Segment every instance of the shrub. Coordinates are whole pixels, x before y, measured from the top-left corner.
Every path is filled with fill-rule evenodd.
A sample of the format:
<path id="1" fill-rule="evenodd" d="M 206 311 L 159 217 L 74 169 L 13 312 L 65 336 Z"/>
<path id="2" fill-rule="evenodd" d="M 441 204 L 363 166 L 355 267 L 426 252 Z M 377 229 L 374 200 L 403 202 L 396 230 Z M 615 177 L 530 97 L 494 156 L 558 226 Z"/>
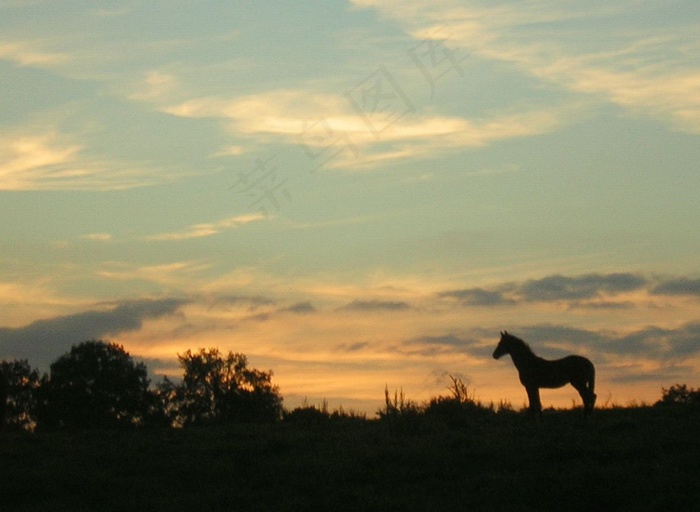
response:
<path id="1" fill-rule="evenodd" d="M 655 404 L 664 406 L 669 405 L 687 405 L 689 404 L 700 405 L 700 389 L 689 388 L 684 384 L 676 384 L 667 389 L 662 387 L 662 399 Z"/>
<path id="2" fill-rule="evenodd" d="M 471 422 L 477 417 L 481 417 L 494 413 L 494 409 L 492 405 L 488 406 L 483 405 L 481 401 L 476 399 L 474 391 L 470 391 L 460 378 L 450 376 L 452 383 L 449 387 L 452 396 L 441 396 L 431 399 L 425 408 L 425 414 L 452 426 L 460 427 L 465 426 Z"/>
<path id="3" fill-rule="evenodd" d="M 421 408 L 416 402 L 406 399 L 404 394 L 403 389 L 394 392 L 393 398 L 391 397 L 387 386 L 385 389 L 385 406 L 376 412 L 380 419 L 387 419 L 407 417 L 414 417 L 421 414 Z"/>

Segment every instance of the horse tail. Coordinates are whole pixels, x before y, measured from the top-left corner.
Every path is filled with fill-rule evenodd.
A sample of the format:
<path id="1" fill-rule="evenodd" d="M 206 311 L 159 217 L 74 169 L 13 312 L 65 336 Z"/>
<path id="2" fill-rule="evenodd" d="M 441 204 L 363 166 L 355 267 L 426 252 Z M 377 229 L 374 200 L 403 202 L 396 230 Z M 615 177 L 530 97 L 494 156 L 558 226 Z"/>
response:
<path id="1" fill-rule="evenodd" d="M 590 406 L 591 410 L 595 405 L 595 402 L 597 398 L 595 391 L 595 374 L 596 372 L 595 367 L 592 362 L 588 361 L 590 362 L 590 376 L 588 381 L 588 385 L 590 394 L 591 402 Z"/>

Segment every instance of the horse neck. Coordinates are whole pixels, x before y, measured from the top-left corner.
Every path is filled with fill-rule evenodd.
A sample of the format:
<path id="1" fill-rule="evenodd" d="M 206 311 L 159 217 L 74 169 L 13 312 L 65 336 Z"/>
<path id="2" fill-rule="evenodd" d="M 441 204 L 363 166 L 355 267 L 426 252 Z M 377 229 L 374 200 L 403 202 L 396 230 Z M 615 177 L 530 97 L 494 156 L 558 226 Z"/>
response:
<path id="1" fill-rule="evenodd" d="M 513 349 L 510 352 L 511 357 L 516 368 L 521 368 L 531 366 L 537 357 L 527 346 L 523 345 Z"/>

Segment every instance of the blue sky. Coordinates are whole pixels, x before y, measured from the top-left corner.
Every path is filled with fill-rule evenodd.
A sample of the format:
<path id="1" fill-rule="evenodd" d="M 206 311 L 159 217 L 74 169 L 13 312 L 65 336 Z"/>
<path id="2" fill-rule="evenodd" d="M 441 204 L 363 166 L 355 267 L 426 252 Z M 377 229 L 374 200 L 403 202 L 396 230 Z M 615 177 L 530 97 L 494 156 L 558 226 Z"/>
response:
<path id="1" fill-rule="evenodd" d="M 308 400 L 374 411 L 382 402 L 384 387 L 403 388 L 410 399 L 423 400 L 445 390 L 449 374 L 464 378 L 482 399 L 523 404 L 525 397 L 511 363 L 489 359 L 501 329 L 518 334 L 547 358 L 575 351 L 591 357 L 598 367 L 598 397 L 607 402 L 652 401 L 676 381 L 694 385 L 700 363 L 700 237 L 697 232 L 700 147 L 700 7 L 694 2 L 454 2 L 450 1 L 256 2 L 46 2 L 39 0 L 0 2 L 0 213 L 5 220 L 0 228 L 0 357 L 27 358 L 42 370 L 74 344 L 93 337 L 114 340 L 145 361 L 154 374 L 177 374 L 175 353 L 206 346 L 246 353 L 254 366 L 272 370 L 289 407 Z M 544 392 L 544 404 L 569 405 L 575 394 L 567 390 Z"/>

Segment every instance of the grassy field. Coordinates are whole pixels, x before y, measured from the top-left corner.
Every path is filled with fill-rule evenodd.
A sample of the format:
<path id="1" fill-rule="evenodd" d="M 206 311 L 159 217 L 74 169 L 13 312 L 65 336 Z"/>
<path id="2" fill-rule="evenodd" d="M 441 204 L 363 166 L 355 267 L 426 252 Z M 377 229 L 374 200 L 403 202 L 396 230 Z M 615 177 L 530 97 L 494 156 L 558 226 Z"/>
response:
<path id="1" fill-rule="evenodd" d="M 700 407 L 603 409 L 585 422 L 578 411 L 548 411 L 540 421 L 518 413 L 479 415 L 454 422 L 424 417 L 399 417 L 380 420 L 343 419 L 270 425 L 207 427 L 173 430 L 112 431 L 73 433 L 0 434 L 0 511 L 218 510 L 273 511 L 327 510 L 331 511 L 564 510 L 598 511 L 611 510 L 700 510 Z"/>

